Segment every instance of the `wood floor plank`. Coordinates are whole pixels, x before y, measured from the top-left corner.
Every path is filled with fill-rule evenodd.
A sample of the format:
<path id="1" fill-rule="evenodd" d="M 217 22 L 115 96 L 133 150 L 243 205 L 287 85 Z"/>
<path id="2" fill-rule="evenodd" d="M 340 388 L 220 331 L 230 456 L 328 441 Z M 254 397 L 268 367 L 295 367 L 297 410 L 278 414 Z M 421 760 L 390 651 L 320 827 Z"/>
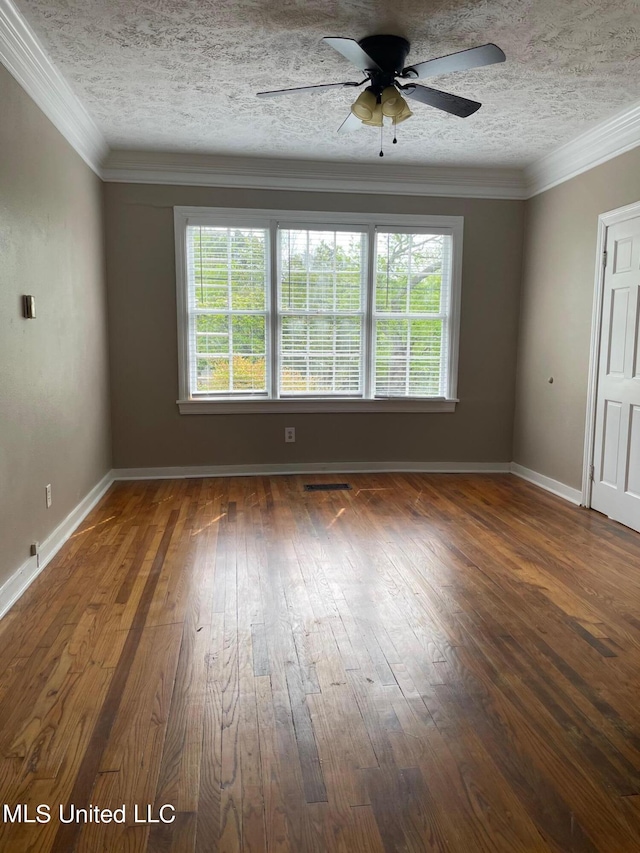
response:
<path id="1" fill-rule="evenodd" d="M 190 526 L 193 557 L 190 583 L 194 591 L 189 598 L 182 629 L 182 635 L 161 766 L 155 798 L 156 805 L 171 803 L 176 810 L 185 816 L 181 819 L 195 842 L 196 820 L 199 793 L 207 672 L 207 656 L 210 647 L 212 608 L 212 584 L 208 554 L 217 533 L 215 526 L 210 524 L 209 490 L 204 480 L 198 501 L 197 514 L 192 519 Z M 182 832 L 171 834 L 171 838 L 182 837 Z"/>
<path id="2" fill-rule="evenodd" d="M 240 728 L 240 700 L 237 595 L 237 563 L 234 556 L 234 565 L 230 564 L 229 557 L 236 549 L 227 551 L 225 604 L 221 695 L 222 701 L 221 780 L 221 819 L 220 842 L 221 849 L 231 852 L 242 849 L 242 771 L 239 740 Z M 226 519 L 228 526 L 235 524 L 235 517 Z"/>
<path id="3" fill-rule="evenodd" d="M 286 779 L 286 767 L 282 766 L 275 734 L 276 727 L 270 678 L 266 676 L 256 677 L 256 702 L 259 736 L 264 804 L 267 850 L 281 851 L 281 853 L 292 853 L 297 849 L 292 838 L 293 830 L 288 815 L 287 799 L 289 786 Z"/>
<path id="4" fill-rule="evenodd" d="M 212 620 L 208 650 L 206 654 L 207 665 L 204 689 L 204 699 L 200 775 L 196 827 L 196 852 L 206 853 L 217 848 L 220 833 L 221 817 L 222 757 L 221 745 L 222 723 L 222 654 L 224 630 L 224 613 L 212 613 Z"/>

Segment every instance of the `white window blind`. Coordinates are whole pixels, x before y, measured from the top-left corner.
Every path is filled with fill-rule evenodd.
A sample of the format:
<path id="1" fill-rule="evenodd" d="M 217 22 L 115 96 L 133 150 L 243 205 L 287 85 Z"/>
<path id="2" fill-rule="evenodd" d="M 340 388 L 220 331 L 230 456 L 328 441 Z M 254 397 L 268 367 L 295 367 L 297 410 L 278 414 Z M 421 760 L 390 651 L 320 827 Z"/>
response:
<path id="1" fill-rule="evenodd" d="M 279 365 L 278 375 L 280 395 L 361 396 L 363 392 L 362 366 L 366 285 L 366 233 L 355 231 L 289 228 L 279 227 L 279 343 L 278 347 Z"/>
<path id="2" fill-rule="evenodd" d="M 450 297 L 451 291 L 451 239 L 450 235 L 379 230 L 376 235 L 374 304 L 373 321 L 375 375 L 373 383 L 376 397 L 446 397 L 449 372 Z"/>
<path id="3" fill-rule="evenodd" d="M 193 394 L 211 396 L 266 395 L 268 390 L 266 349 L 268 312 L 268 230 L 261 228 L 208 227 L 200 225 L 187 225 L 186 235 L 190 383 Z"/>

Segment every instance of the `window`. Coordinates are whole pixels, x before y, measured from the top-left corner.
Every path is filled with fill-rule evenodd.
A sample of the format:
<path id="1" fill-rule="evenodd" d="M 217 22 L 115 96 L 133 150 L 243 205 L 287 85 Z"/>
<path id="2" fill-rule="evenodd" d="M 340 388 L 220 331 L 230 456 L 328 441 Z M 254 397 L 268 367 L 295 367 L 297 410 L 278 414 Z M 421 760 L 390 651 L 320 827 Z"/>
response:
<path id="1" fill-rule="evenodd" d="M 266 354 L 266 334 L 268 319 L 268 235 L 264 229 L 188 225 L 186 230 L 189 334 L 188 339 L 190 387 L 193 396 L 229 396 L 267 393 Z"/>
<path id="2" fill-rule="evenodd" d="M 376 256 L 374 318 L 375 360 L 375 394 L 379 396 L 422 397 L 426 398 L 445 396 L 448 382 L 448 354 L 451 248 L 451 238 L 445 235 L 382 230 L 376 233 Z"/>
<path id="3" fill-rule="evenodd" d="M 322 229 L 278 228 L 279 265 L 278 310 L 279 330 L 277 351 L 279 392 L 282 396 L 299 395 L 358 397 L 363 396 L 363 353 L 366 281 L 366 232 Z"/>
<path id="4" fill-rule="evenodd" d="M 181 412 L 288 411 L 451 411 L 455 408 L 462 217 L 414 217 L 296 212 L 175 208 L 175 215 Z"/>

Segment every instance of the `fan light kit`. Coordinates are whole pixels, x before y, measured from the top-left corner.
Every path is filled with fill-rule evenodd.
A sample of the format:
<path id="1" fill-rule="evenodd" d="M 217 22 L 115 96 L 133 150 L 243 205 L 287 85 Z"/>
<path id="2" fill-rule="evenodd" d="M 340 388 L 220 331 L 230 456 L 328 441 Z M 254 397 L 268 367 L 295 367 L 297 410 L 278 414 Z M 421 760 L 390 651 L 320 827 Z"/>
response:
<path id="1" fill-rule="evenodd" d="M 406 39 L 393 35 L 375 35 L 359 40 L 337 37 L 326 37 L 322 40 L 341 54 L 366 75 L 360 82 L 340 82 L 256 93 L 260 98 L 323 91 L 333 88 L 358 87 L 368 84 L 351 106 L 351 113 L 338 129 L 340 133 L 352 131 L 362 126 L 378 127 L 382 130 L 385 118 L 390 120 L 394 128 L 394 144 L 398 141 L 395 132 L 398 125 L 413 115 L 405 97 L 463 118 L 470 116 L 482 106 L 479 102 L 411 82 L 402 83 L 398 80 L 411 81 L 484 66 L 505 61 L 505 54 L 499 47 L 490 43 L 405 67 L 410 44 Z M 381 145 L 380 156 L 384 156 Z"/>

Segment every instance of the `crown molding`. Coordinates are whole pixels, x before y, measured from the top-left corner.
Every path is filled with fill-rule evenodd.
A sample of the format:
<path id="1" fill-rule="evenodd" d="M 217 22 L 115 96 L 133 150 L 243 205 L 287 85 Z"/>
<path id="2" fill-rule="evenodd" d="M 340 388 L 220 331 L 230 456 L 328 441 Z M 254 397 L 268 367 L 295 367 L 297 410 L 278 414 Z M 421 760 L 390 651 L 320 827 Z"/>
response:
<path id="1" fill-rule="evenodd" d="M 101 165 L 108 151 L 106 140 L 64 78 L 51 61 L 27 22 L 11 0 L 0 0 L 0 61 L 76 151 L 97 175 L 101 176 Z"/>
<path id="2" fill-rule="evenodd" d="M 102 171 L 103 180 L 113 182 L 270 189 L 281 189 L 350 193 L 513 199 L 522 199 L 526 196 L 521 170 L 504 168 L 464 168 L 274 159 L 267 159 L 206 155 L 115 150 L 109 153 Z"/>
<path id="3" fill-rule="evenodd" d="M 640 102 L 618 113 L 522 169 L 513 168 L 439 167 L 414 165 L 277 159 L 117 150 L 110 152 L 105 138 L 69 85 L 50 59 L 34 33 L 12 0 L 0 0 L 0 61 L 96 174 L 108 182 L 298 190 L 353 193 L 501 199 L 527 199 L 545 191 L 640 145 Z"/>
<path id="4" fill-rule="evenodd" d="M 604 121 L 526 167 L 524 171 L 526 186 L 526 197 L 530 198 L 620 155 L 640 145 L 640 101 Z"/>

